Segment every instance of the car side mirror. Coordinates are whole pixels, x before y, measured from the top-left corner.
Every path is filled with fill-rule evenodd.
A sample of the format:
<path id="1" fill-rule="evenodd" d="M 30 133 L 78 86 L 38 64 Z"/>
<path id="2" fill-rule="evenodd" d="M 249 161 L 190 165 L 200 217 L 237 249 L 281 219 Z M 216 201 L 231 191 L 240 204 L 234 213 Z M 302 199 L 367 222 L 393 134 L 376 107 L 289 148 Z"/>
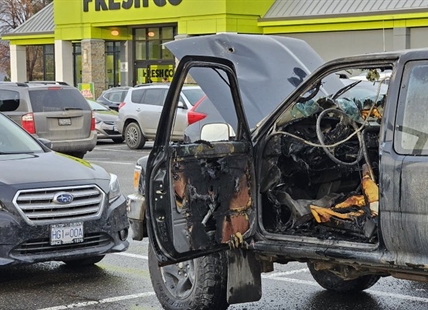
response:
<path id="1" fill-rule="evenodd" d="M 211 124 L 206 124 L 202 127 L 201 132 L 201 140 L 210 141 L 214 141 L 229 140 L 229 139 L 232 134 L 233 130 L 230 125 L 229 125 L 225 123 L 209 123 Z"/>
<path id="2" fill-rule="evenodd" d="M 38 138 L 37 140 L 45 146 L 50 149 L 51 149 L 52 145 L 52 142 L 50 140 L 42 138 Z"/>
<path id="3" fill-rule="evenodd" d="M 178 108 L 185 109 L 187 109 L 186 105 L 181 101 L 179 101 L 178 106 Z"/>

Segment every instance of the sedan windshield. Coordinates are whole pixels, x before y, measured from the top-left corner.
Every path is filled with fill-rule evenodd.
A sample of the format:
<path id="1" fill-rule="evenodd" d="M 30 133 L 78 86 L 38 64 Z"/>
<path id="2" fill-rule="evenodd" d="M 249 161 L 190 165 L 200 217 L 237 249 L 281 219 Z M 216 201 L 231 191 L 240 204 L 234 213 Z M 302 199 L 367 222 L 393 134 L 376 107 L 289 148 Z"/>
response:
<path id="1" fill-rule="evenodd" d="M 107 111 L 110 109 L 104 105 L 99 103 L 92 100 L 87 100 L 92 110 L 97 111 Z"/>
<path id="2" fill-rule="evenodd" d="M 31 153 L 37 153 L 44 152 L 42 148 L 27 132 L 12 121 L 2 114 L 0 114 L 0 156 L 4 154 Z"/>

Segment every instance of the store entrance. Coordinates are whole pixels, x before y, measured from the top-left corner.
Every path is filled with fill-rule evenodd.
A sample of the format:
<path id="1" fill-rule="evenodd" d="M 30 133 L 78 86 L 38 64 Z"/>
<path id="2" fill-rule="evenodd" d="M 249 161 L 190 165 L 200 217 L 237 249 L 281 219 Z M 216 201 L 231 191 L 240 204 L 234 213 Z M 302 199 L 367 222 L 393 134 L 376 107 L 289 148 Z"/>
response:
<path id="1" fill-rule="evenodd" d="M 166 78 L 166 82 L 171 82 L 173 75 L 174 75 L 175 67 L 173 63 L 169 61 L 167 62 L 157 62 L 155 63 L 144 61 L 138 62 L 135 65 L 134 80 L 136 85 L 140 84 L 151 83 L 160 83 L 164 82 L 163 78 Z"/>

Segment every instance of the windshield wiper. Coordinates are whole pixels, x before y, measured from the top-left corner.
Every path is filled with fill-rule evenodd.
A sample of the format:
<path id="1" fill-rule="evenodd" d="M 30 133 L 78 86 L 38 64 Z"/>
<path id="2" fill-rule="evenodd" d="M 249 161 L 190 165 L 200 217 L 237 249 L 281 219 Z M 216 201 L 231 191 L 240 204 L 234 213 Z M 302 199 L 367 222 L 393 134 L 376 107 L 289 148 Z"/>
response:
<path id="1" fill-rule="evenodd" d="M 343 94 L 348 91 L 355 86 L 361 82 L 363 82 L 360 80 L 358 80 L 354 82 L 345 86 L 337 91 L 333 96 L 332 99 L 334 100 L 336 99 Z"/>
<path id="2" fill-rule="evenodd" d="M 71 110 L 84 110 L 82 108 L 72 107 L 64 107 L 65 112 L 66 111 Z"/>

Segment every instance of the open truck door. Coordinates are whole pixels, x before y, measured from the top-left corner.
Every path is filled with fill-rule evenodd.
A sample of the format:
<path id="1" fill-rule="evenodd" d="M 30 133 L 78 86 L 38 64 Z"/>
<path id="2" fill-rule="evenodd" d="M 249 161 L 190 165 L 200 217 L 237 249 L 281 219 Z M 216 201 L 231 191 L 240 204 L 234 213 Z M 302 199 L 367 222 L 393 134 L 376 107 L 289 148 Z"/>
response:
<path id="1" fill-rule="evenodd" d="M 255 180 L 250 132 L 243 110 L 235 70 L 232 62 L 221 58 L 188 56 L 181 60 L 165 101 L 155 142 L 147 164 L 146 189 L 148 208 L 147 222 L 150 240 L 161 265 L 183 261 L 231 248 L 240 248 L 255 231 Z M 178 104 L 180 92 L 183 84 L 198 81 L 201 75 L 205 76 L 199 85 L 224 116 L 224 122 L 231 127 L 232 136 L 220 141 L 210 141 L 202 140 L 187 144 L 170 142 L 171 133 Z"/>

